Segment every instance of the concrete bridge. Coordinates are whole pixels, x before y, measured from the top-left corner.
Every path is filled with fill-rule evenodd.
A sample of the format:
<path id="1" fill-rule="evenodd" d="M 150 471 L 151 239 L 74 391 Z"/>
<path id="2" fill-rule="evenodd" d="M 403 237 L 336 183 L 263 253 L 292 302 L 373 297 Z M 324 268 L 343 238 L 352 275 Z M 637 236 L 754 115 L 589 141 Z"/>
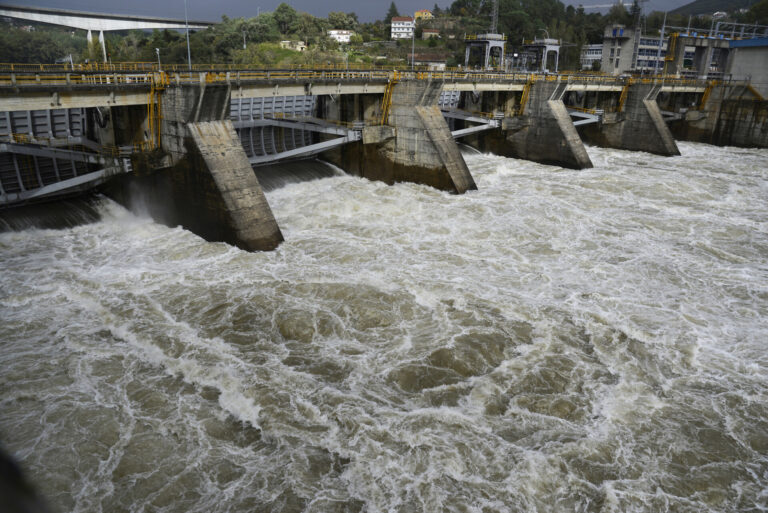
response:
<path id="1" fill-rule="evenodd" d="M 92 41 L 92 32 L 98 32 L 98 38 L 102 49 L 104 61 L 107 61 L 104 33 L 106 31 L 147 30 L 160 29 L 204 29 L 214 25 L 214 23 L 197 21 L 187 22 L 186 20 L 89 12 L 50 8 L 44 8 L 21 6 L 1 5 L 0 10 L 0 16 L 79 29 L 86 30 L 88 42 Z"/>
<path id="2" fill-rule="evenodd" d="M 43 66 L 17 66 L 0 69 L 0 207 L 96 188 L 128 206 L 134 194 L 141 194 L 159 222 L 184 226 L 210 240 L 222 240 L 250 250 L 273 249 L 283 239 L 252 167 L 284 160 L 319 156 L 352 174 L 387 182 L 412 181 L 460 194 L 477 187 L 454 140 L 458 138 L 482 151 L 577 169 L 593 166 L 582 142 L 671 156 L 679 154 L 675 138 L 718 144 L 768 147 L 768 103 L 748 84 L 689 81 L 674 79 L 642 80 L 597 76 L 370 70 L 245 70 L 209 69 L 190 72 L 171 66 L 161 70 L 119 65 L 107 69 L 66 71 Z"/>

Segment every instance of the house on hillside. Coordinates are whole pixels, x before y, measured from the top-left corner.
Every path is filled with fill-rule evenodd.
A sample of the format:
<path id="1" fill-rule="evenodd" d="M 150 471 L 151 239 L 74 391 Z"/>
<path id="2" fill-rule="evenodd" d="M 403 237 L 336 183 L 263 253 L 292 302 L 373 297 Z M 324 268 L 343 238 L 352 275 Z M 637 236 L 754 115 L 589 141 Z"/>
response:
<path id="1" fill-rule="evenodd" d="M 340 43 L 345 44 L 349 44 L 353 35 L 354 35 L 354 31 L 337 29 L 332 29 L 327 32 L 328 37 L 335 40 Z"/>
<path id="2" fill-rule="evenodd" d="M 423 54 L 415 53 L 417 54 L 408 53 L 408 61 L 414 63 L 412 64 L 418 67 L 425 67 L 432 71 L 443 71 L 446 69 L 447 57 L 445 54 L 433 54 L 421 53 Z"/>
<path id="3" fill-rule="evenodd" d="M 306 43 L 303 41 L 295 41 L 285 40 L 280 42 L 280 48 L 287 49 L 302 52 L 306 51 L 307 47 Z"/>
<path id="4" fill-rule="evenodd" d="M 420 10 L 415 12 L 414 15 L 414 19 L 417 20 L 430 20 L 434 18 L 434 17 L 431 11 L 424 9 L 425 10 Z"/>
<path id="5" fill-rule="evenodd" d="M 415 22 L 413 18 L 409 17 L 393 17 L 391 20 L 391 39 L 409 39 L 413 37 L 415 28 Z"/>

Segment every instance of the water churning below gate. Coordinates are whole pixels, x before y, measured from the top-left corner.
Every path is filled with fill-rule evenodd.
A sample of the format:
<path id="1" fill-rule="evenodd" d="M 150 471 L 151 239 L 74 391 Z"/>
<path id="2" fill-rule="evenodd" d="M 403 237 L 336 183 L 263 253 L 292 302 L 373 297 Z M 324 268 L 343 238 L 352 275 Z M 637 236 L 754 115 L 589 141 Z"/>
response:
<path id="1" fill-rule="evenodd" d="M 680 158 L 589 148 L 595 169 L 574 171 L 488 155 L 465 156 L 480 190 L 457 196 L 413 184 L 388 185 L 340 175 L 275 188 L 267 196 L 287 241 L 271 253 L 249 253 L 153 223 L 105 200 L 97 223 L 59 230 L 31 229 L 0 234 L 0 412 L 0 437 L 56 510 L 81 512 L 346 511 L 558 511 L 647 512 L 765 511 L 768 497 L 768 152 L 682 143 Z"/>

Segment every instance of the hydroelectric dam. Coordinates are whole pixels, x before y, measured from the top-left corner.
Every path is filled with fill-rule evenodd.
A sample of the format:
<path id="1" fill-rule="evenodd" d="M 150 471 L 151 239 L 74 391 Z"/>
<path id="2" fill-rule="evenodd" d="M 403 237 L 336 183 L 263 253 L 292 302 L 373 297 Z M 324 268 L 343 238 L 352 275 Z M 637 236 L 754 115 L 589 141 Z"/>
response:
<path id="1" fill-rule="evenodd" d="M 586 75 L 439 71 L 341 70 L 187 70 L 170 66 L 160 69 L 149 66 L 101 65 L 95 69 L 80 70 L 36 65 L 6 65 L 0 72 L 0 209 L 98 190 L 128 207 L 140 198 L 155 219 L 164 224 L 182 226 L 210 241 L 223 241 L 248 250 L 272 250 L 284 239 L 253 168 L 282 161 L 319 156 L 350 174 L 390 183 L 409 181 L 460 194 L 477 187 L 456 143 L 457 139 L 481 151 L 575 169 L 593 167 L 583 143 L 666 156 L 679 155 L 676 139 L 717 145 L 768 148 L 768 103 L 749 83 L 678 79 L 669 77 L 639 78 Z"/>

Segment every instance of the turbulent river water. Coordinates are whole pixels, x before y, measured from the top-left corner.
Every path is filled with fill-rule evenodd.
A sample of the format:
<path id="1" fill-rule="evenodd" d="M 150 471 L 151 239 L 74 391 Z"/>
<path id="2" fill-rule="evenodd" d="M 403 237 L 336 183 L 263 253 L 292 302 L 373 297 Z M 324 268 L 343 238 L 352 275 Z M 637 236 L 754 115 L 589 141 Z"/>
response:
<path id="1" fill-rule="evenodd" d="M 221 243 L 207 243 L 185 229 L 164 227 L 106 200 L 98 207 L 100 221 L 64 229 L 30 229 L 0 234 L 0 443 L 15 457 L 54 510 L 81 512 L 293 512 L 765 511 L 768 505 L 768 152 L 680 143 L 682 157 L 668 158 L 589 147 L 594 169 L 575 171 L 489 155 L 465 156 L 480 190 L 457 196 L 414 184 L 387 185 L 341 174 L 273 189 L 267 195 L 286 240 L 274 253 L 247 253 Z"/>

